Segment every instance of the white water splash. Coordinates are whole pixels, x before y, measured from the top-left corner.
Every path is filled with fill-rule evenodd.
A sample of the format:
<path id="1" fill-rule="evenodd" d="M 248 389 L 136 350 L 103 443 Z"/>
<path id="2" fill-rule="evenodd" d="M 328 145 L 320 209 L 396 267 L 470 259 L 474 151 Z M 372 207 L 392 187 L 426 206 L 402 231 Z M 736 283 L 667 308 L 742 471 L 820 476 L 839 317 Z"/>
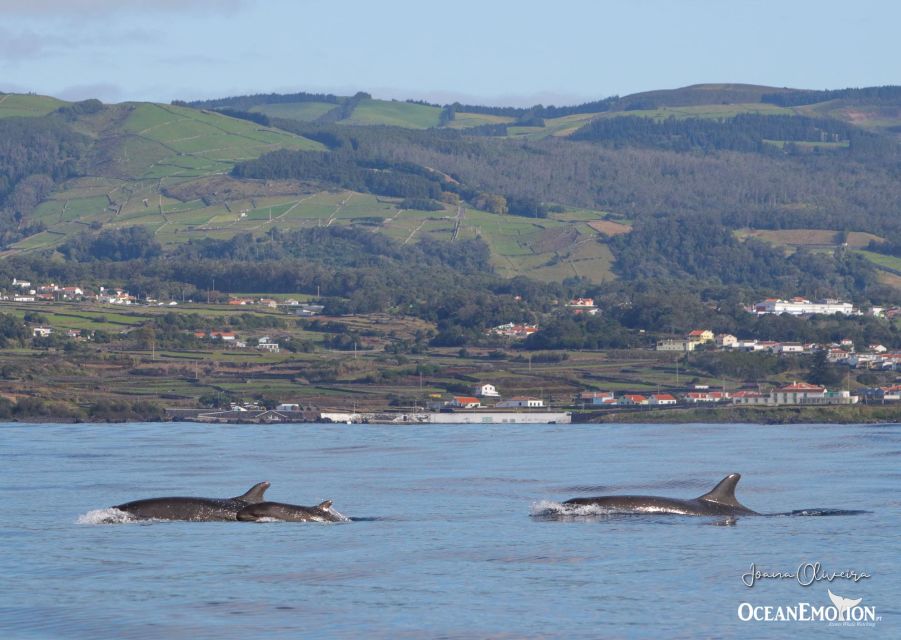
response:
<path id="1" fill-rule="evenodd" d="M 339 522 L 350 522 L 351 519 L 339 512 L 329 507 L 328 511 L 334 516 L 340 519 Z"/>
<path id="2" fill-rule="evenodd" d="M 119 524 L 137 521 L 131 514 L 121 510 L 114 508 L 101 509 L 93 510 L 79 516 L 76 521 L 77 524 L 90 525 L 113 524 Z"/>
<path id="3" fill-rule="evenodd" d="M 551 501 L 543 500 L 538 502 L 532 503 L 530 513 L 531 517 L 544 518 L 578 517 L 607 516 L 616 513 L 608 508 L 592 504 L 587 505 L 567 504 Z"/>

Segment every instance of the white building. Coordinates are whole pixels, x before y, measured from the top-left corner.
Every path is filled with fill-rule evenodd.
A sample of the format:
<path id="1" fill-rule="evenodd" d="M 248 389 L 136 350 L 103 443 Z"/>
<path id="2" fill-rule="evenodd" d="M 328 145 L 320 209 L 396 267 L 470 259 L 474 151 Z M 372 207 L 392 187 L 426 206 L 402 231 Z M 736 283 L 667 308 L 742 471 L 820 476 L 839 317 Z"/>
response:
<path id="1" fill-rule="evenodd" d="M 798 382 L 773 390 L 768 395 L 751 392 L 741 392 L 733 394 L 733 404 L 774 406 L 797 405 L 817 405 L 856 404 L 859 400 L 859 396 L 851 395 L 849 391 L 831 391 L 821 386 Z"/>
<path id="2" fill-rule="evenodd" d="M 802 315 L 821 314 L 830 315 L 834 314 L 855 315 L 853 304 L 834 300 L 826 300 L 814 302 L 800 297 L 796 297 L 788 300 L 769 298 L 754 305 L 754 313 L 759 315 L 768 314 L 777 314 Z"/>
<path id="3" fill-rule="evenodd" d="M 656 351 L 666 351 L 685 352 L 694 351 L 700 343 L 698 342 L 682 339 L 665 339 L 657 342 L 656 347 Z"/>
<path id="4" fill-rule="evenodd" d="M 278 343 L 272 341 L 270 337 L 265 336 L 260 338 L 259 339 L 257 349 L 263 351 L 267 351 L 271 353 L 279 353 L 279 347 Z"/>
<path id="5" fill-rule="evenodd" d="M 475 386 L 472 391 L 473 395 L 479 397 L 499 397 L 500 395 L 496 389 L 494 385 L 486 383 L 481 383 Z"/>
<path id="6" fill-rule="evenodd" d="M 515 396 L 495 404 L 496 408 L 543 408 L 544 406 L 543 400 L 531 397 L 523 396 Z"/>

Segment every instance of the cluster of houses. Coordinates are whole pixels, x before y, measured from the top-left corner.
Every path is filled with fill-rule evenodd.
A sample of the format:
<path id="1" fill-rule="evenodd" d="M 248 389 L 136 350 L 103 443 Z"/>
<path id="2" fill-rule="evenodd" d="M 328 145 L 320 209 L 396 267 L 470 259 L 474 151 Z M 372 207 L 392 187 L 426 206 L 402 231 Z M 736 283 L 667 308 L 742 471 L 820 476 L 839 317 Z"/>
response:
<path id="1" fill-rule="evenodd" d="M 288 311 L 292 312 L 296 315 L 307 317 L 320 314 L 323 310 L 325 306 L 317 304 L 304 303 L 294 299 L 288 299 L 281 301 L 269 298 L 235 297 L 231 296 L 228 301 L 229 306 L 260 306 L 275 309 L 281 307 Z"/>
<path id="2" fill-rule="evenodd" d="M 49 326 L 34 326 L 32 329 L 32 337 L 39 338 L 46 338 L 54 334 L 54 328 Z M 89 334 L 87 334 L 80 329 L 66 329 L 65 332 L 66 337 L 75 340 L 84 340 Z"/>
<path id="3" fill-rule="evenodd" d="M 98 291 L 90 291 L 79 286 L 61 286 L 54 284 L 33 285 L 30 281 L 14 278 L 9 290 L 0 294 L 0 300 L 22 303 L 33 302 L 58 302 L 62 301 L 75 302 L 87 301 L 118 305 L 132 305 L 141 302 L 152 305 L 163 306 L 177 306 L 177 301 L 162 302 L 149 298 L 141 300 L 124 289 L 100 287 Z M 279 301 L 269 298 L 230 297 L 228 305 L 240 306 L 251 305 L 272 308 L 281 308 L 296 315 L 306 317 L 317 315 L 323 312 L 323 305 L 301 302 L 294 299 Z"/>
<path id="4" fill-rule="evenodd" d="M 852 368 L 859 368 L 884 371 L 901 371 L 901 352 L 890 352 L 883 345 L 872 345 L 864 352 L 857 353 L 838 349 L 830 349 L 826 357 L 833 363 L 846 365 Z"/>
<path id="5" fill-rule="evenodd" d="M 239 340 L 237 334 L 231 331 L 201 331 L 194 332 L 195 337 L 202 340 L 207 339 L 215 341 L 220 341 L 226 346 L 243 349 L 248 347 L 247 341 L 243 340 Z M 258 337 L 257 344 L 253 346 L 258 350 L 273 353 L 279 353 L 280 348 L 278 342 L 268 336 Z"/>
<path id="6" fill-rule="evenodd" d="M 623 393 L 617 394 L 611 391 L 585 391 L 576 396 L 574 404 L 583 408 L 644 407 L 671 407 L 677 405 L 702 405 L 725 404 L 761 406 L 848 405 L 860 402 L 860 396 L 851 394 L 848 390 L 830 390 L 823 386 L 799 382 L 793 383 L 766 391 L 741 390 L 730 392 L 723 390 L 712 390 L 706 387 L 696 387 L 693 391 L 677 394 L 659 392 L 650 394 Z M 493 384 L 481 383 L 472 388 L 471 395 L 457 395 L 450 398 L 435 397 L 427 406 L 433 411 L 469 409 L 542 409 L 547 407 L 542 399 L 529 396 L 514 396 L 503 400 Z M 901 385 L 867 391 L 866 399 L 870 400 L 878 398 L 878 402 L 888 402 L 901 399 Z"/>
<path id="7" fill-rule="evenodd" d="M 516 339 L 524 339 L 538 331 L 538 324 L 518 324 L 510 322 L 490 328 L 485 332 L 490 335 L 505 337 Z"/>
<path id="8" fill-rule="evenodd" d="M 571 311 L 575 315 L 585 314 L 590 315 L 595 315 L 599 312 L 599 308 L 595 305 L 595 301 L 591 298 L 586 298 L 578 297 L 573 299 L 566 305 Z"/>
<path id="9" fill-rule="evenodd" d="M 465 395 L 453 396 L 449 399 L 438 397 L 429 402 L 427 406 L 430 410 L 437 411 L 452 409 L 480 409 L 484 408 L 501 409 L 541 409 L 546 407 L 543 399 L 527 396 L 515 396 L 505 399 L 501 399 L 501 395 L 493 384 L 485 383 L 479 383 L 472 388 L 471 395 Z"/>
<path id="10" fill-rule="evenodd" d="M 848 365 L 855 368 L 861 367 L 884 370 L 901 370 L 901 353 L 890 353 L 886 347 L 879 344 L 869 345 L 865 351 L 857 353 L 852 339 L 846 338 L 836 343 L 828 344 L 768 341 L 753 339 L 740 339 L 730 334 L 715 334 L 709 330 L 694 330 L 683 338 L 659 340 L 656 344 L 656 350 L 661 351 L 689 352 L 702 348 L 714 348 L 725 351 L 761 352 L 782 355 L 811 354 L 821 350 L 826 350 L 828 360 L 833 363 Z"/>
<path id="11" fill-rule="evenodd" d="M 769 406 L 855 404 L 861 399 L 846 390 L 829 391 L 826 387 L 799 382 L 794 383 L 765 392 L 744 390 L 732 392 L 701 389 L 681 394 L 677 397 L 668 393 L 659 393 L 647 395 L 631 394 L 627 393 L 617 396 L 612 392 L 583 392 L 577 398 L 577 403 L 585 408 L 602 407 L 670 406 L 680 404 L 697 405 L 718 403 L 723 404 Z"/>
<path id="12" fill-rule="evenodd" d="M 14 278 L 11 287 L 11 291 L 0 296 L 0 300 L 6 300 L 16 302 L 68 301 L 72 302 L 83 301 L 94 301 L 108 304 L 129 305 L 137 303 L 137 298 L 126 291 L 121 289 L 101 287 L 95 293 L 78 286 L 62 286 L 52 283 L 33 286 L 31 282 Z M 178 303 L 174 302 L 167 303 L 173 306 Z"/>
<path id="13" fill-rule="evenodd" d="M 484 332 L 488 335 L 504 337 L 521 340 L 538 331 L 539 328 L 537 324 L 518 323 L 510 322 L 490 328 Z M 594 299 L 590 298 L 577 297 L 572 299 L 566 304 L 566 308 L 576 315 L 584 314 L 591 315 L 596 315 L 600 310 L 595 304 Z M 517 300 L 522 299 L 518 296 L 515 296 Z"/>

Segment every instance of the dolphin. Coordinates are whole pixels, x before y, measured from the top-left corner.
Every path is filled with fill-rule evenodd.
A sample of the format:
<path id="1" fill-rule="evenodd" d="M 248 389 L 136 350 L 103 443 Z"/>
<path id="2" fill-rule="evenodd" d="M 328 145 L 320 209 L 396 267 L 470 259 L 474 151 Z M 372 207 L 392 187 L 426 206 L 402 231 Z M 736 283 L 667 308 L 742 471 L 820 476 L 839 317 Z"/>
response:
<path id="1" fill-rule="evenodd" d="M 117 505 L 113 508 L 126 512 L 139 519 L 179 520 L 196 521 L 234 521 L 238 512 L 252 504 L 262 502 L 265 492 L 271 485 L 265 481 L 255 485 L 242 495 L 231 498 L 173 497 L 162 497 L 139 500 Z"/>
<path id="2" fill-rule="evenodd" d="M 612 512 L 646 514 L 670 514 L 700 516 L 717 516 L 760 515 L 739 503 L 735 496 L 735 488 L 741 477 L 737 472 L 724 477 L 710 492 L 696 498 L 687 500 L 653 496 L 619 495 L 579 498 L 570 499 L 562 504 L 576 506 L 587 505 L 603 507 Z"/>
<path id="3" fill-rule="evenodd" d="M 274 502 L 261 502 L 247 506 L 237 513 L 237 521 L 258 521 L 262 519 L 272 519 L 293 522 L 342 522 L 347 521 L 345 517 L 331 509 L 332 501 L 327 500 L 315 506 L 305 506 Z"/>

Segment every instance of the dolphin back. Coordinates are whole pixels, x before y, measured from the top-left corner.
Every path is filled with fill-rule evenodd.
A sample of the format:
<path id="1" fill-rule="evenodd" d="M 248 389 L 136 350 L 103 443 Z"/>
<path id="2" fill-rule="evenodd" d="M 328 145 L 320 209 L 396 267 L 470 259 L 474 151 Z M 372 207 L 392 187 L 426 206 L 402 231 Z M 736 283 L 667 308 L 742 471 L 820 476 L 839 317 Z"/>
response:
<path id="1" fill-rule="evenodd" d="M 270 486 L 269 481 L 264 481 L 255 485 L 242 495 L 235 497 L 231 499 L 251 504 L 259 503 L 264 501 L 264 495 L 266 491 Z"/>
<path id="2" fill-rule="evenodd" d="M 755 513 L 740 503 L 735 496 L 736 487 L 741 477 L 737 472 L 729 475 L 722 480 L 709 492 L 697 498 L 698 501 L 712 503 L 731 508 L 735 510 L 742 510 L 748 513 Z"/>

